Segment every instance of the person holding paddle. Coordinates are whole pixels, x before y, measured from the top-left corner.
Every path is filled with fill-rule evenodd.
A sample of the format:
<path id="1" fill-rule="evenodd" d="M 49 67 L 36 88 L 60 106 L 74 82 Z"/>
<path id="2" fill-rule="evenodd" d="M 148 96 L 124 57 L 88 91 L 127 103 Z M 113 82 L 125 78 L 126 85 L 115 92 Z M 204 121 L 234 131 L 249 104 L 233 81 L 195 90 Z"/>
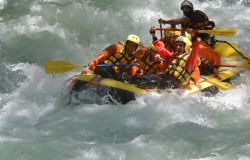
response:
<path id="1" fill-rule="evenodd" d="M 136 73 L 135 69 L 138 67 L 136 65 L 132 66 L 131 65 L 136 63 L 135 51 L 136 51 L 141 44 L 140 38 L 136 35 L 132 34 L 127 37 L 125 43 L 121 42 L 112 45 L 106 48 L 97 55 L 96 58 L 89 62 L 88 65 L 89 69 L 95 73 L 95 74 L 100 75 L 105 78 L 112 78 L 118 80 L 120 80 L 121 76 L 125 73 L 131 76 L 135 75 Z M 121 67 L 117 66 L 109 67 L 98 67 L 98 64 L 128 64 L 129 66 L 125 66 Z"/>
<path id="2" fill-rule="evenodd" d="M 185 17 L 176 19 L 168 20 L 164 20 L 161 18 L 157 21 L 161 24 L 164 24 L 177 25 L 181 24 L 181 28 L 184 30 L 192 29 L 197 30 L 211 30 L 215 27 L 215 23 L 213 21 L 209 21 L 209 19 L 207 15 L 203 12 L 199 10 L 195 10 L 193 9 L 193 5 L 190 1 L 186 0 L 184 0 L 181 4 L 181 9 Z M 199 36 L 203 41 L 209 35 L 205 33 L 198 33 L 197 36 Z"/>

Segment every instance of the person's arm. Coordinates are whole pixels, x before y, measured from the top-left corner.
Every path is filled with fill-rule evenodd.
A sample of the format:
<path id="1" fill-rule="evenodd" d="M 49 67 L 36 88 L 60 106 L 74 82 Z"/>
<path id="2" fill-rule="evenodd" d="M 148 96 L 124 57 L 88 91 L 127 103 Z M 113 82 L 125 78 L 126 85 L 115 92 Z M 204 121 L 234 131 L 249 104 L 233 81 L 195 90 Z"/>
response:
<path id="1" fill-rule="evenodd" d="M 98 56 L 93 60 L 88 63 L 88 65 L 90 70 L 93 71 L 95 70 L 97 64 L 102 62 L 108 57 L 114 54 L 119 52 L 122 48 L 123 46 L 120 44 L 115 44 L 113 45 L 112 45 L 106 48 L 98 54 Z"/>
<path id="2" fill-rule="evenodd" d="M 174 55 L 175 54 L 171 52 L 164 47 L 160 40 L 157 40 L 153 42 L 153 44 L 155 47 L 158 53 L 161 57 L 161 58 L 168 59 Z"/>
<path id="3" fill-rule="evenodd" d="M 152 37 L 152 41 L 156 41 L 158 39 L 156 35 L 155 36 L 156 31 L 156 27 L 152 26 L 154 27 L 151 27 L 149 31 Z"/>
<path id="4" fill-rule="evenodd" d="M 147 50 L 147 48 L 142 48 L 140 49 L 135 52 L 136 60 L 130 63 L 137 64 L 139 65 L 137 66 L 132 66 L 129 72 L 129 75 L 132 76 L 133 76 L 137 75 L 140 71 L 140 64 L 142 63 L 141 60 L 141 59 Z"/>
<path id="5" fill-rule="evenodd" d="M 177 19 L 167 20 L 167 21 L 160 18 L 158 21 L 159 23 L 166 24 L 176 25 L 185 23 L 189 21 L 190 19 L 188 17 L 184 17 L 182 18 Z"/>
<path id="6" fill-rule="evenodd" d="M 187 71 L 190 73 L 193 71 L 196 65 L 198 60 L 199 50 L 199 46 L 201 42 L 197 39 L 193 42 L 192 43 L 192 50 L 187 60 L 187 64 L 186 68 L 187 66 Z"/>

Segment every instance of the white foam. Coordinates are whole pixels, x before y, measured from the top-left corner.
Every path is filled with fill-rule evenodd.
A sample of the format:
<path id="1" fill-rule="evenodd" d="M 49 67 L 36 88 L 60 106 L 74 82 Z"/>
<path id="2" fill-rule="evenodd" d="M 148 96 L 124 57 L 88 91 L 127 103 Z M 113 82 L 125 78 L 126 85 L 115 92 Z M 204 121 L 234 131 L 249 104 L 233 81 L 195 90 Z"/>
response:
<path id="1" fill-rule="evenodd" d="M 0 0 L 0 10 L 4 9 L 5 5 L 7 4 L 7 0 Z"/>

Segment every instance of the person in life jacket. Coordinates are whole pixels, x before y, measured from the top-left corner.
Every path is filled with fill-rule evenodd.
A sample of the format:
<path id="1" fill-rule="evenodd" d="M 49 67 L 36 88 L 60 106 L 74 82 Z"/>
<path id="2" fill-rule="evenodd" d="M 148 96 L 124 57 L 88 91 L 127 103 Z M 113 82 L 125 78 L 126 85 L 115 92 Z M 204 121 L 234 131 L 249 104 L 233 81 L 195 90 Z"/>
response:
<path id="1" fill-rule="evenodd" d="M 201 61 L 201 65 L 199 66 L 201 73 L 201 74 L 205 75 L 212 74 L 214 73 L 215 77 L 220 78 L 218 75 L 219 71 L 219 68 L 221 64 L 221 57 L 218 52 L 217 52 L 209 45 L 203 42 L 199 46 L 199 57 Z"/>
<path id="2" fill-rule="evenodd" d="M 161 39 L 159 40 L 162 41 L 164 44 L 166 49 L 172 52 L 174 52 L 175 44 L 175 39 L 181 35 L 181 32 L 179 31 L 171 31 L 171 28 L 167 28 L 170 30 L 165 30 L 164 33 L 164 37 Z M 150 33 L 152 37 L 153 42 L 154 41 L 158 40 L 158 39 L 155 34 L 156 33 L 156 29 L 155 27 L 151 27 L 150 29 Z"/>
<path id="3" fill-rule="evenodd" d="M 175 42 L 176 38 L 180 36 L 184 36 L 188 38 L 191 42 L 192 37 L 189 33 L 185 32 L 171 30 L 174 28 L 168 28 L 164 31 L 164 35 L 163 39 L 159 39 L 164 43 L 166 49 L 171 52 L 175 52 Z M 156 33 L 156 29 L 155 27 L 151 27 L 150 29 L 150 33 L 152 37 L 153 41 L 157 41 L 158 39 L 155 34 Z"/>
<path id="4" fill-rule="evenodd" d="M 95 74 L 100 75 L 103 77 L 108 78 L 120 79 L 119 76 L 124 73 L 128 74 L 129 76 L 133 76 L 136 74 L 138 66 L 129 66 L 121 67 L 117 66 L 111 67 L 97 67 L 98 64 L 135 64 L 136 62 L 135 52 L 141 44 L 140 38 L 136 35 L 132 34 L 127 37 L 125 43 L 120 42 L 112 45 L 106 48 L 97 55 L 95 59 L 94 59 L 88 63 L 89 69 L 95 73 Z"/>
<path id="5" fill-rule="evenodd" d="M 208 16 L 203 12 L 199 10 L 195 10 L 193 9 L 193 5 L 190 1 L 186 0 L 184 0 L 181 4 L 181 9 L 183 12 L 184 16 L 183 18 L 168 20 L 167 21 L 160 18 L 159 20 L 158 18 L 158 22 L 164 24 L 178 25 L 181 24 L 181 28 L 184 30 L 190 29 L 199 30 L 211 30 L 215 27 L 215 23 L 214 22 L 209 20 Z M 208 34 L 204 33 L 198 33 L 197 36 L 204 40 Z"/>
<path id="6" fill-rule="evenodd" d="M 166 50 L 164 46 L 164 43 L 159 40 L 157 40 L 157 45 L 159 46 L 156 46 L 152 43 L 150 43 L 148 47 L 142 48 L 136 51 L 136 53 L 135 53 L 139 67 L 137 73 L 137 75 L 132 77 L 129 81 L 129 83 L 136 85 L 138 87 L 146 89 L 153 89 L 158 88 L 165 89 L 165 82 L 163 76 L 168 60 L 172 55 L 172 53 L 168 51 L 170 53 L 166 53 L 162 50 Z M 161 53 L 160 55 L 156 48 L 161 48 L 160 53 Z M 170 54 L 167 56 L 165 55 Z"/>
<path id="7" fill-rule="evenodd" d="M 198 66 L 200 65 L 200 61 L 198 57 L 198 56 L 200 41 L 196 39 L 192 44 L 189 39 L 187 37 L 181 36 L 176 39 L 176 47 L 175 54 L 170 61 L 168 66 L 166 69 L 165 73 L 166 79 L 169 79 L 173 81 L 172 87 L 174 88 L 178 88 L 187 87 L 190 83 L 192 79 L 195 85 L 198 81 L 200 77 L 200 72 Z M 190 49 L 191 47 L 192 45 L 192 50 Z"/>
<path id="8" fill-rule="evenodd" d="M 156 75 L 160 75 L 164 71 L 167 64 L 167 60 L 165 56 L 161 56 L 156 49 L 156 48 L 152 42 L 147 48 L 142 48 L 136 51 L 136 53 L 135 53 L 139 66 L 137 73 L 140 75 L 151 74 Z M 161 48 L 164 48 L 164 46 L 163 42 L 160 42 Z"/>

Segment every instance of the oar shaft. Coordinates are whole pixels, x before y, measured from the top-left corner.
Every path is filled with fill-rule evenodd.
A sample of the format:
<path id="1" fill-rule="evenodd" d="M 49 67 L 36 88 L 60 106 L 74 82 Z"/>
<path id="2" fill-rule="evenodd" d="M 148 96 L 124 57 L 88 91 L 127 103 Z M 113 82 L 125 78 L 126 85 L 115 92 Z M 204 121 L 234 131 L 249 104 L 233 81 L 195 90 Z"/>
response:
<path id="1" fill-rule="evenodd" d="M 240 66 L 232 65 L 219 65 L 222 67 L 238 67 Z"/>
<path id="2" fill-rule="evenodd" d="M 222 67 L 232 67 L 245 69 L 250 70 L 250 64 L 245 64 L 243 65 L 219 65 Z"/>
<path id="3" fill-rule="evenodd" d="M 117 66 L 121 67 L 130 66 L 138 66 L 138 64 L 98 64 L 97 67 L 110 67 Z"/>
<path id="4" fill-rule="evenodd" d="M 160 32 L 161 40 L 163 38 L 162 29 L 162 24 L 160 22 L 160 30 L 161 28 Z"/>
<path id="5" fill-rule="evenodd" d="M 156 28 L 156 30 L 163 31 L 167 31 L 165 30 L 170 31 L 186 31 L 182 29 L 168 28 Z"/>
<path id="6" fill-rule="evenodd" d="M 209 30 L 193 30 L 194 33 L 206 33 L 218 36 L 232 36 L 238 31 L 234 28 L 215 28 L 217 29 Z M 160 30 L 160 31 L 164 30 L 173 31 L 187 31 L 182 29 L 166 28 L 156 28 L 156 30 Z"/>

